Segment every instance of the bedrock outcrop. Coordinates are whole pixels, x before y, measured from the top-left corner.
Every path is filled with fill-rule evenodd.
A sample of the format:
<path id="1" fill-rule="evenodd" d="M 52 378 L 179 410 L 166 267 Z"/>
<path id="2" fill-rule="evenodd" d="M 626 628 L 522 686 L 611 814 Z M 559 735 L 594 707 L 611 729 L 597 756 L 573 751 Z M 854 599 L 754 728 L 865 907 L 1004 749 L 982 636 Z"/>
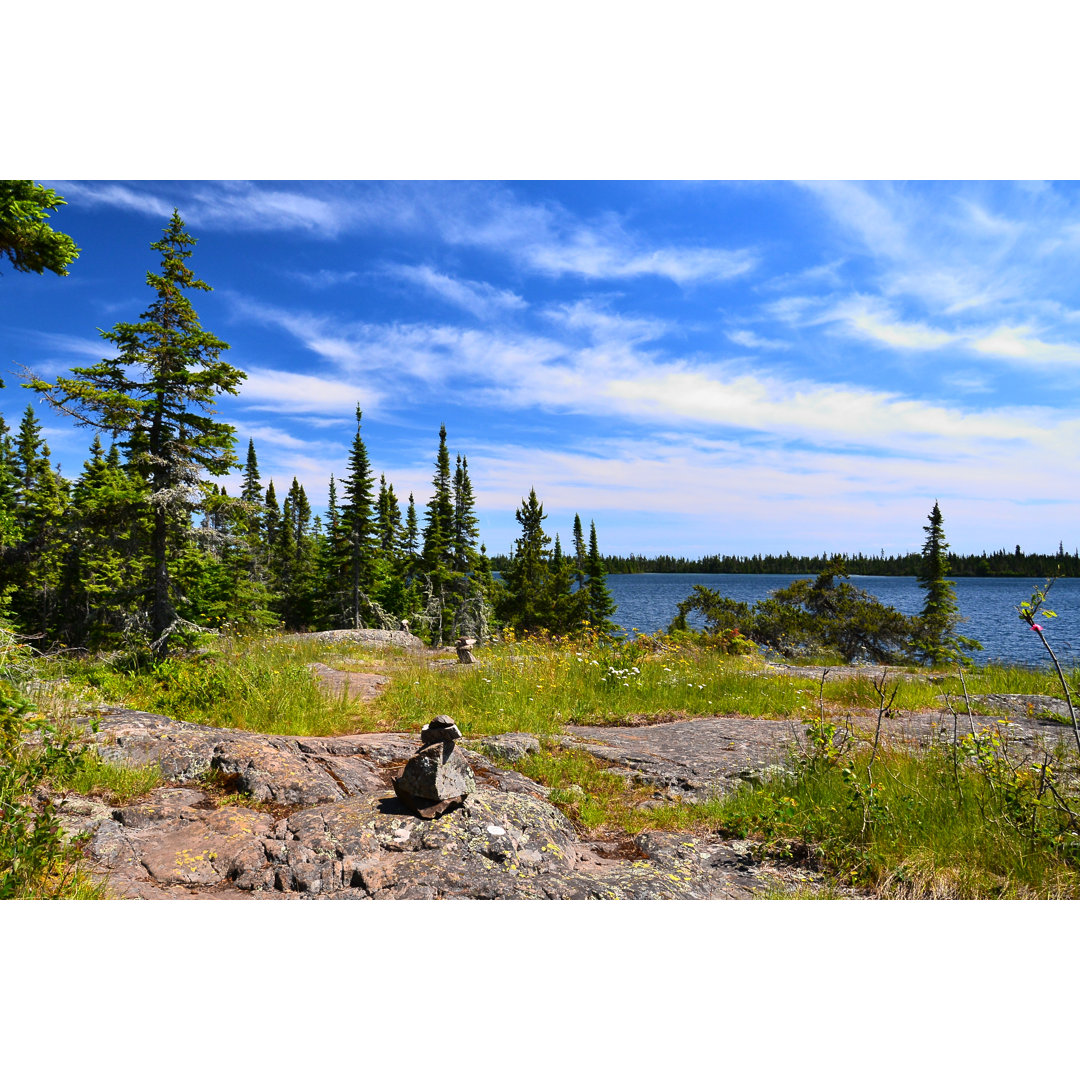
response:
<path id="1" fill-rule="evenodd" d="M 476 775 L 476 788 L 461 807 L 432 820 L 422 820 L 396 797 L 391 783 L 418 746 L 417 736 L 389 733 L 317 738 L 274 736 L 189 724 L 142 712 L 115 709 L 100 716 L 92 737 L 105 757 L 133 763 L 159 763 L 165 784 L 143 799 L 114 809 L 95 799 L 73 798 L 62 811 L 65 831 L 84 836 L 88 869 L 105 876 L 114 896 L 156 898 L 438 899 L 741 898 L 812 882 L 812 875 L 789 866 L 756 861 L 738 841 L 659 832 L 608 841 L 583 839 L 565 815 L 547 801 L 544 787 L 472 750 L 457 748 Z"/>

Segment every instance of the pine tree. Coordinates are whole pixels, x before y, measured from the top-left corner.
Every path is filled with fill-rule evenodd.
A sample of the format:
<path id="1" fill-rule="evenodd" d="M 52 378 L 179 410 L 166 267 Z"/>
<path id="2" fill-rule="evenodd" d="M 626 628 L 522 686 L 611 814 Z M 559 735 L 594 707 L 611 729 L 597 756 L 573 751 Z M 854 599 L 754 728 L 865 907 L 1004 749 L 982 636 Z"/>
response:
<path id="1" fill-rule="evenodd" d="M 171 563 L 201 497 L 199 478 L 203 470 L 215 476 L 225 474 L 234 462 L 232 426 L 212 420 L 213 406 L 218 393 L 236 393 L 244 373 L 218 359 L 228 345 L 203 328 L 186 293 L 190 290 L 211 291 L 186 265 L 196 241 L 186 233 L 178 211 L 174 212 L 161 240 L 150 246 L 161 255 L 161 273 L 148 272 L 147 281 L 156 297 L 137 323 L 120 323 L 101 336 L 118 350 L 118 355 L 87 368 L 73 368 L 74 378 L 60 377 L 53 385 L 36 379 L 27 384 L 81 423 L 125 434 L 130 462 L 150 484 L 153 521 L 151 543 L 150 618 L 155 649 L 163 655 L 177 618 L 170 571 Z"/>
<path id="2" fill-rule="evenodd" d="M 943 517 L 936 500 L 923 531 L 926 535 L 918 576 L 919 584 L 925 593 L 924 605 L 918 620 L 915 641 L 916 654 L 922 661 L 936 665 L 963 659 L 962 651 L 982 647 L 971 639 L 958 635 L 955 631 L 961 619 L 953 582 L 946 579 L 949 571 L 948 548 L 943 527 Z"/>
<path id="3" fill-rule="evenodd" d="M 585 591 L 574 591 L 575 573 L 574 560 L 563 555 L 559 535 L 556 534 L 550 565 L 548 597 L 546 602 L 547 614 L 547 626 L 554 634 L 565 635 L 580 629 L 583 615 L 583 601 L 588 595 Z"/>
<path id="4" fill-rule="evenodd" d="M 595 522 L 591 522 L 589 546 L 585 566 L 588 579 L 585 588 L 588 596 L 587 617 L 592 629 L 605 634 L 613 632 L 617 627 L 608 618 L 615 613 L 617 607 L 606 584 L 606 570 L 598 547 Z"/>
<path id="5" fill-rule="evenodd" d="M 586 576 L 585 569 L 587 554 L 580 515 L 575 513 L 573 531 L 575 578 L 580 590 L 584 585 Z"/>
<path id="6" fill-rule="evenodd" d="M 24 632 L 47 637 L 58 625 L 65 544 L 64 519 L 69 499 L 68 484 L 52 469 L 49 448 L 41 437 L 41 428 L 31 407 L 27 406 L 16 439 L 9 445 L 7 469 L 12 490 L 9 496 L 13 519 L 7 527 L 16 543 L 5 554 L 0 582 L 0 594 L 11 594 L 11 614 Z"/>
<path id="7" fill-rule="evenodd" d="M 447 446 L 445 425 L 441 425 L 435 472 L 433 479 L 434 492 L 426 508 L 421 565 L 430 594 L 429 609 L 434 611 L 432 627 L 432 644 L 441 644 L 443 639 L 446 609 L 453 596 L 447 588 L 456 578 L 453 560 L 454 511 L 450 458 Z"/>
<path id="8" fill-rule="evenodd" d="M 419 535 L 418 521 L 413 492 L 410 492 L 406 516 L 404 539 L 405 552 L 410 558 L 414 558 L 418 555 Z"/>
<path id="9" fill-rule="evenodd" d="M 342 521 L 349 543 L 349 568 L 352 588 L 349 615 L 354 629 L 362 626 L 361 609 L 363 596 L 371 592 L 374 573 L 374 553 L 376 525 L 373 519 L 372 492 L 373 481 L 365 445 L 361 436 L 361 409 L 357 404 L 356 413 L 357 428 L 350 457 L 350 469 L 345 485 L 346 502 L 342 510 Z"/>
<path id="10" fill-rule="evenodd" d="M 249 444 L 245 466 L 243 471 L 244 481 L 241 490 L 241 499 L 257 507 L 262 501 L 262 488 L 259 482 L 260 476 L 255 448 L 252 439 L 249 439 Z"/>
<path id="11" fill-rule="evenodd" d="M 265 491 L 263 517 L 263 533 L 266 547 L 268 551 L 273 549 L 277 542 L 278 534 L 281 527 L 281 512 L 277 499 L 273 479 L 271 479 Z"/>
<path id="12" fill-rule="evenodd" d="M 505 591 L 499 614 L 516 632 L 527 631 L 546 627 L 548 623 L 549 569 L 549 549 L 550 537 L 544 532 L 542 523 L 547 518 L 533 488 L 514 515 L 522 530 L 521 535 L 515 542 L 515 550 L 509 566 L 504 574 Z"/>
<path id="13" fill-rule="evenodd" d="M 479 524 L 475 509 L 475 500 L 468 472 L 467 460 L 459 455 L 457 459 L 453 485 L 454 494 L 453 539 L 453 566 L 458 573 L 467 574 L 474 568 L 477 558 L 477 544 L 479 540 Z"/>
<path id="14" fill-rule="evenodd" d="M 384 473 L 380 477 L 380 489 L 378 499 L 378 525 L 379 547 L 385 557 L 392 558 L 398 553 L 402 532 L 401 516 L 397 498 L 392 485 L 387 486 Z"/>
<path id="15" fill-rule="evenodd" d="M 423 567 L 431 574 L 448 568 L 448 560 L 453 538 L 454 517 L 449 453 L 446 440 L 446 427 L 441 425 L 439 435 L 440 439 L 436 462 L 436 469 L 433 481 L 434 493 L 427 506 L 423 542 Z"/>
<path id="16" fill-rule="evenodd" d="M 143 596 L 141 583 L 148 556 L 150 521 L 147 485 L 135 471 L 124 469 L 115 443 L 106 456 L 96 434 L 89 458 L 73 488 L 70 512 L 66 524 L 67 541 L 63 593 L 64 622 L 59 631 L 70 643 L 100 648 L 118 643 L 128 628 L 138 623 Z"/>

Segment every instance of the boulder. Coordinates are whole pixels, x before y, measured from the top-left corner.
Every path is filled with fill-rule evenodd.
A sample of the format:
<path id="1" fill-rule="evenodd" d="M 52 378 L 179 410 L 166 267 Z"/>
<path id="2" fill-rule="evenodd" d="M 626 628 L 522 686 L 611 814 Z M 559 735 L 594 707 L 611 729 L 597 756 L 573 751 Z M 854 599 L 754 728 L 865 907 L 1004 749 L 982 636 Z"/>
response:
<path id="1" fill-rule="evenodd" d="M 403 793 L 418 799 L 439 802 L 465 796 L 476 791 L 476 782 L 471 769 L 462 754 L 456 753 L 453 742 L 438 742 L 424 747 L 410 758 L 394 786 L 400 797 Z"/>

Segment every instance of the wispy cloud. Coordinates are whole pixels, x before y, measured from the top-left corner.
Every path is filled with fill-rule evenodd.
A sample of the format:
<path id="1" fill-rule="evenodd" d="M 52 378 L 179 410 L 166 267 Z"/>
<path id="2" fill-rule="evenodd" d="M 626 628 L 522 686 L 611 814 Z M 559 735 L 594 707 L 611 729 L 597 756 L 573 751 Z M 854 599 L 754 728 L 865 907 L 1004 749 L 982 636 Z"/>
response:
<path id="1" fill-rule="evenodd" d="M 784 341 L 764 338 L 749 330 L 727 331 L 727 338 L 734 343 L 744 348 L 754 350 L 785 350 L 790 348 L 790 344 Z"/>
<path id="2" fill-rule="evenodd" d="M 274 412 L 290 415 L 319 414 L 336 418 L 349 413 L 358 401 L 365 408 L 377 408 L 382 402 L 383 394 L 369 386 L 334 378 L 328 378 L 260 367 L 247 367 L 247 377 L 241 389 L 240 405 L 253 410 Z"/>
<path id="3" fill-rule="evenodd" d="M 439 298 L 480 318 L 487 318 L 510 311 L 523 309 L 528 306 L 524 298 L 510 290 L 498 288 L 487 283 L 456 278 L 438 271 L 429 265 L 416 266 L 398 265 L 390 268 L 388 272 L 393 276 L 417 286 L 426 292 Z"/>
<path id="4" fill-rule="evenodd" d="M 117 355 L 117 350 L 107 342 L 99 337 L 83 337 L 75 335 L 41 331 L 28 331 L 28 336 L 38 344 L 42 350 L 71 356 L 84 357 L 95 361 Z"/>
<path id="5" fill-rule="evenodd" d="M 314 289 L 323 289 L 351 283 L 361 277 L 360 271 L 335 271 L 323 269 L 315 272 L 291 271 L 289 276 L 304 283 Z"/>
<path id="6" fill-rule="evenodd" d="M 371 186 L 360 191 L 334 184 L 296 191 L 239 181 L 169 184 L 156 185 L 168 190 L 159 194 L 118 183 L 65 182 L 56 182 L 56 187 L 70 202 L 132 211 L 159 219 L 167 219 L 176 206 L 188 225 L 231 232 L 266 231 L 300 232 L 329 238 L 354 229 L 407 227 L 416 215 L 411 200 L 386 186 Z"/>

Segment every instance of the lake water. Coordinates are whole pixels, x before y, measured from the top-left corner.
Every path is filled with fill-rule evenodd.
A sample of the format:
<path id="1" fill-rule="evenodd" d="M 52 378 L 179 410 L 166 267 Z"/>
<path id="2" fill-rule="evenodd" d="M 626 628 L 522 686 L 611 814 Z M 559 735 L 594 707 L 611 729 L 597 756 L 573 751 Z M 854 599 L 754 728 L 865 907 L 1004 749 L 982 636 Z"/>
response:
<path id="1" fill-rule="evenodd" d="M 606 581 L 618 607 L 613 620 L 625 630 L 636 629 L 649 633 L 665 629 L 675 616 L 678 603 L 689 595 L 694 585 L 700 584 L 731 598 L 752 604 L 803 575 L 699 574 L 609 574 Z M 967 621 L 961 625 L 960 632 L 981 642 L 984 650 L 974 656 L 977 664 L 999 659 L 1014 664 L 1045 666 L 1050 659 L 1035 633 L 1017 617 L 1016 606 L 1030 598 L 1033 588 L 1044 584 L 1042 579 L 1012 578 L 959 578 L 954 582 L 959 609 Z M 1058 618 L 1039 620 L 1062 665 L 1080 665 L 1080 578 L 1059 579 L 1050 590 L 1047 606 L 1058 614 Z M 875 596 L 881 602 L 912 616 L 921 612 L 925 596 L 914 577 L 852 576 L 851 583 Z"/>

